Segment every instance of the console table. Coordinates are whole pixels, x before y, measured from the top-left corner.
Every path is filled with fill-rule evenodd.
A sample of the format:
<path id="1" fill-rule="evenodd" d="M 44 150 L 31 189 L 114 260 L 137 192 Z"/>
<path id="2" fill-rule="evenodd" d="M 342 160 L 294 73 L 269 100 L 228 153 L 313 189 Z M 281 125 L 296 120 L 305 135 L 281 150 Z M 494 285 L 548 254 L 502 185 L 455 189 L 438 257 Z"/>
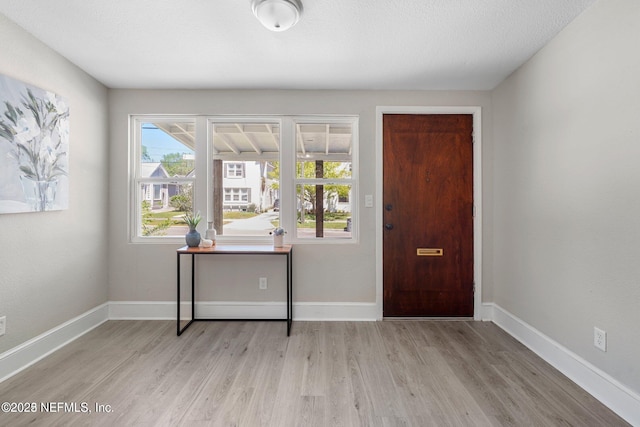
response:
<path id="1" fill-rule="evenodd" d="M 289 336 L 292 324 L 292 265 L 293 245 L 285 245 L 282 247 L 276 247 L 269 245 L 257 245 L 253 246 L 241 245 L 216 245 L 208 248 L 200 247 L 191 247 L 185 246 L 177 250 L 177 335 L 179 336 L 195 321 L 287 321 L 287 336 Z M 286 257 L 287 318 L 247 319 L 243 319 L 233 318 L 229 319 L 215 318 L 195 318 L 195 276 L 196 256 L 207 255 L 223 255 L 231 255 L 257 256 L 262 255 L 282 255 Z M 181 289 L 181 270 L 180 263 L 182 255 L 190 255 L 192 260 L 191 265 L 191 319 L 182 329 L 180 325 Z"/>

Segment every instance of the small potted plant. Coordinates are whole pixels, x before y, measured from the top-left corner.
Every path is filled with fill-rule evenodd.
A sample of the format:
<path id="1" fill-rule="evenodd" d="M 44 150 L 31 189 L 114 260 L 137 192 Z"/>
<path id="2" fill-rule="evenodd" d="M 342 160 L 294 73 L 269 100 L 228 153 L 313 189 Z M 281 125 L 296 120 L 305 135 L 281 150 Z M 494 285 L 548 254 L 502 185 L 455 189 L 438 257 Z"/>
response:
<path id="1" fill-rule="evenodd" d="M 279 248 L 279 247 L 283 247 L 283 238 L 285 233 L 286 235 L 286 231 L 282 228 L 278 227 L 269 233 L 274 236 L 274 247 Z"/>
<path id="2" fill-rule="evenodd" d="M 201 236 L 196 228 L 201 220 L 200 212 L 195 213 L 191 212 L 187 212 L 184 216 L 184 220 L 189 228 L 189 232 L 185 236 L 186 242 L 189 247 L 195 247 L 199 246 L 201 240 Z"/>

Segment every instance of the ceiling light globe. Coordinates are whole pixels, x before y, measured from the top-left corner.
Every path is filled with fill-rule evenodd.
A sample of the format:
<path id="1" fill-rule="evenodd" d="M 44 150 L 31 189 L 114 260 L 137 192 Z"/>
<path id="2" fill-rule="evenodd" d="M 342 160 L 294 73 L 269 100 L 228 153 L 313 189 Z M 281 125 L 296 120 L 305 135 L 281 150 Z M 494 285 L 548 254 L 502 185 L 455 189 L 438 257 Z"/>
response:
<path id="1" fill-rule="evenodd" d="M 298 0 L 252 0 L 252 9 L 254 14 L 263 25 L 268 29 L 272 31 L 284 31 L 290 28 L 298 22 L 302 12 L 302 3 Z"/>

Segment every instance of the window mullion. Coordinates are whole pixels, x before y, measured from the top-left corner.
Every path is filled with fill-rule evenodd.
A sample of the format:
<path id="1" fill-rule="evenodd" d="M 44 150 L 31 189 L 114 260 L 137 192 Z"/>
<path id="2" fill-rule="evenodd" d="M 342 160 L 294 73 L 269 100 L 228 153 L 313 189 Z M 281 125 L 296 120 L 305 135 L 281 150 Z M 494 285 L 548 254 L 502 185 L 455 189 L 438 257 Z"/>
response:
<path id="1" fill-rule="evenodd" d="M 177 177 L 163 178 L 157 177 L 159 178 L 136 178 L 135 181 L 136 184 L 147 183 L 194 183 L 196 178 L 181 178 Z"/>
<path id="2" fill-rule="evenodd" d="M 200 178 L 195 180 L 193 190 L 194 198 L 193 202 L 194 206 L 194 212 L 201 212 L 202 216 L 207 222 L 206 228 L 208 223 L 212 221 L 209 206 L 209 181 L 208 177 L 211 176 L 211 163 L 209 159 L 208 134 L 208 125 L 206 117 L 201 116 L 197 116 L 195 120 L 195 150 L 196 154 L 195 171 L 195 176 Z"/>
<path id="3" fill-rule="evenodd" d="M 295 184 L 300 185 L 329 185 L 333 184 L 338 185 L 354 185 L 356 181 L 355 179 L 334 179 L 330 178 L 314 179 L 305 178 L 303 179 L 294 179 Z"/>
<path id="4" fill-rule="evenodd" d="M 295 124 L 293 120 L 289 117 L 282 117 L 281 123 L 280 172 L 281 204 L 280 209 L 281 221 L 284 228 L 290 232 L 293 237 L 296 226 L 297 201 L 295 180 L 294 182 L 296 166 Z"/>

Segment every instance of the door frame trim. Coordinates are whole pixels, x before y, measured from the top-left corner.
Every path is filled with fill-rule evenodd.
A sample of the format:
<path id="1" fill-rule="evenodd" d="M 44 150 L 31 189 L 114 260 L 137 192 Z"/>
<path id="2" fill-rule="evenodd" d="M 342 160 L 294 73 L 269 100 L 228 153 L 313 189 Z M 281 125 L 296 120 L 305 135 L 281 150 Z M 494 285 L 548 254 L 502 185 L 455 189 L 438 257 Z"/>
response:
<path id="1" fill-rule="evenodd" d="M 445 114 L 473 114 L 473 192 L 475 213 L 474 220 L 474 280 L 475 284 L 474 295 L 474 320 L 481 320 L 482 298 L 482 166 L 481 160 L 482 150 L 482 135 L 481 118 L 482 108 L 477 106 L 376 106 L 375 172 L 376 194 L 376 212 L 375 219 L 376 231 L 375 235 L 376 245 L 376 311 L 378 320 L 383 320 L 383 232 L 382 228 L 383 220 L 382 207 L 383 203 L 383 114 L 414 114 L 418 115 Z"/>

